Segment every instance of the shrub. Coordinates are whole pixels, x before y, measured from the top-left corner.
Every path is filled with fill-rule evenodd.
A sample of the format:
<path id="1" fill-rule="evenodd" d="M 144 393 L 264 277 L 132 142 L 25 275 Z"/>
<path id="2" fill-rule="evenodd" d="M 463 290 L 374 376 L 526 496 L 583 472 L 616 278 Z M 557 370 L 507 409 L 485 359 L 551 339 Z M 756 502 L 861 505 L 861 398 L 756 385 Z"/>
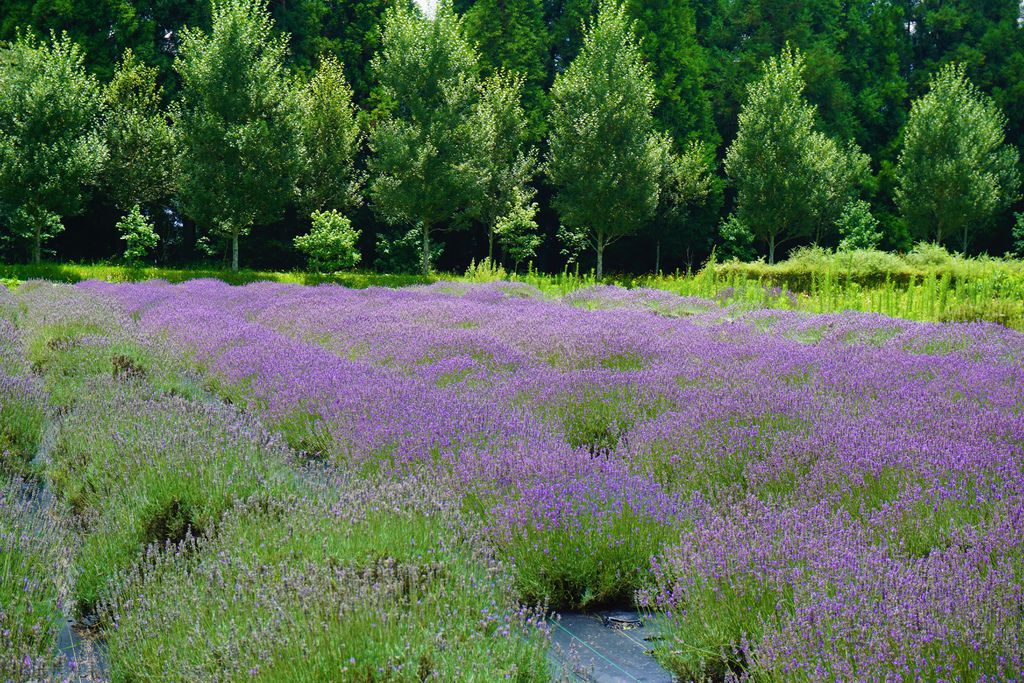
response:
<path id="1" fill-rule="evenodd" d="M 748 227 L 735 215 L 731 216 L 722 222 L 719 229 L 721 243 L 718 247 L 721 256 L 725 259 L 737 259 L 743 261 L 750 261 L 755 257 L 754 243 L 754 236 Z"/>
<path id="2" fill-rule="evenodd" d="M 920 242 L 904 257 L 908 264 L 919 267 L 939 266 L 943 266 L 951 264 L 954 258 L 942 245 L 936 243 Z"/>
<path id="3" fill-rule="evenodd" d="M 842 239 L 839 245 L 839 250 L 844 251 L 876 249 L 882 238 L 878 221 L 871 212 L 869 203 L 863 200 L 857 200 L 847 205 L 837 222 L 837 226 Z"/>
<path id="4" fill-rule="evenodd" d="M 298 250 L 307 255 L 310 268 L 322 272 L 332 272 L 354 267 L 361 261 L 361 255 L 355 246 L 361 232 L 352 228 L 350 220 L 335 210 L 314 212 L 311 216 L 312 228 L 308 234 L 294 238 L 294 244 Z"/>
<path id="5" fill-rule="evenodd" d="M 130 212 L 117 223 L 116 227 L 126 245 L 123 259 L 130 264 L 138 264 L 144 260 L 149 252 L 156 247 L 159 241 L 159 236 L 156 232 L 151 221 L 142 214 L 139 206 L 135 205 Z"/>

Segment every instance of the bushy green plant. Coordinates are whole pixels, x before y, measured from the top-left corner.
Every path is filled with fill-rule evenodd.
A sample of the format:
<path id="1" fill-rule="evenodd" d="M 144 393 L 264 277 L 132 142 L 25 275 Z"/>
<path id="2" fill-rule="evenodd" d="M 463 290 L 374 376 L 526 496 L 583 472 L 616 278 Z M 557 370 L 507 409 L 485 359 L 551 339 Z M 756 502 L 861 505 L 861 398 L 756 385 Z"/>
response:
<path id="1" fill-rule="evenodd" d="M 294 238 L 294 244 L 297 249 L 307 255 L 310 268 L 320 272 L 331 272 L 354 267 L 361 261 L 361 255 L 355 246 L 361 232 L 353 228 L 349 219 L 333 209 L 329 211 L 316 211 L 311 215 L 312 229 L 308 234 Z"/>
<path id="2" fill-rule="evenodd" d="M 116 223 L 116 229 L 125 243 L 124 260 L 131 265 L 136 265 L 145 260 L 150 251 L 156 247 L 160 239 L 151 221 L 141 212 L 140 207 L 136 204 L 129 213 Z"/>
<path id="3" fill-rule="evenodd" d="M 719 229 L 720 242 L 716 247 L 719 256 L 725 260 L 734 259 L 742 261 L 751 261 L 756 255 L 753 243 L 754 236 L 750 229 L 733 213 L 721 223 Z"/>
<path id="4" fill-rule="evenodd" d="M 918 242 L 906 256 L 905 259 L 909 264 L 920 267 L 940 266 L 947 265 L 954 259 L 953 255 L 944 247 L 940 244 L 931 242 Z"/>
<path id="5" fill-rule="evenodd" d="M 324 487 L 304 496 L 251 501 L 226 516 L 218 535 L 187 546 L 192 552 L 147 557 L 142 571 L 128 574 L 103 612 L 119 626 L 109 633 L 111 669 L 116 680 L 215 678 L 222 681 L 391 681 L 508 679 L 529 683 L 549 680 L 544 640 L 533 613 L 512 604 L 510 585 L 501 567 L 472 561 L 462 540 L 452 536 L 460 524 L 445 513 L 424 514 L 408 502 L 419 497 L 410 487 L 388 482 L 358 482 L 339 487 Z M 384 511 L 376 501 L 392 501 Z"/>
<path id="6" fill-rule="evenodd" d="M 865 250 L 877 248 L 883 236 L 879 228 L 879 222 L 871 212 L 869 203 L 863 200 L 856 200 L 846 206 L 838 220 L 837 225 L 841 239 L 839 246 L 839 251 Z"/>

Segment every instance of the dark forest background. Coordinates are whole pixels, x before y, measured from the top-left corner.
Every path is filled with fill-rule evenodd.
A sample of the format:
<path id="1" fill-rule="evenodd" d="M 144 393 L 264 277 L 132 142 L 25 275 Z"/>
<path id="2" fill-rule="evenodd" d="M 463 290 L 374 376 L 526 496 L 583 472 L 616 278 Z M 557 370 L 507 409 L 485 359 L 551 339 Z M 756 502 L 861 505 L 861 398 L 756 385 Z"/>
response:
<path id="1" fill-rule="evenodd" d="M 1000 106 L 1008 119 L 1007 141 L 1019 147 L 1024 140 L 1024 33 L 1019 0 L 676 0 L 627 0 L 658 87 L 657 123 L 678 142 L 697 139 L 716 143 L 720 157 L 734 137 L 746 85 L 759 76 L 762 63 L 790 43 L 806 57 L 807 98 L 818 107 L 821 130 L 839 139 L 855 141 L 870 157 L 876 178 L 871 209 L 884 226 L 883 248 L 904 250 L 912 243 L 891 202 L 894 167 L 910 101 L 927 90 L 929 75 L 946 62 L 963 62 L 970 78 Z M 176 88 L 173 62 L 182 26 L 209 26 L 209 2 L 102 0 L 5 0 L 0 3 L 0 39 L 13 40 L 22 26 L 46 36 L 51 30 L 65 31 L 86 50 L 88 68 L 102 80 L 110 79 L 119 56 L 129 47 L 144 61 L 159 68 L 166 98 L 174 99 Z M 485 72 L 504 66 L 527 77 L 524 99 L 533 143 L 543 152 L 549 89 L 556 74 L 572 60 L 580 47 L 583 21 L 597 9 L 592 0 L 454 0 L 481 54 Z M 376 93 L 368 65 L 380 42 L 380 24 L 385 10 L 397 0 L 275 0 L 268 5 L 278 29 L 289 36 L 291 67 L 299 74 L 310 73 L 325 52 L 342 60 L 366 125 L 372 125 Z M 719 223 L 731 210 L 734 199 L 726 185 L 702 207 L 679 219 L 679 225 L 659 226 L 663 270 L 699 266 L 716 242 Z M 120 213 L 97 194 L 86 213 L 66 220 L 67 230 L 49 244 L 59 260 L 114 259 L 122 246 L 114 226 Z M 258 227 L 242 246 L 242 260 L 251 267 L 286 268 L 302 265 L 292 245 L 293 237 L 309 228 L 307 219 L 292 211 L 280 223 Z M 157 259 L 175 265 L 210 259 L 196 249 L 196 229 L 170 209 L 155 216 L 162 239 Z M 548 204 L 551 192 L 542 176 L 535 178 L 544 240 L 534 267 L 558 271 L 565 265 L 556 237 L 557 217 Z M 621 243 L 608 257 L 608 270 L 640 272 L 654 269 L 655 230 Z M 444 235 L 445 251 L 435 266 L 442 270 L 458 270 L 487 253 L 483 230 Z M 1010 230 L 1016 206 L 999 217 L 995 229 L 979 237 L 971 249 L 1000 255 L 1010 248 Z M 373 266 L 376 235 L 385 228 L 365 206 L 352 214 L 353 223 L 362 230 L 364 265 Z"/>

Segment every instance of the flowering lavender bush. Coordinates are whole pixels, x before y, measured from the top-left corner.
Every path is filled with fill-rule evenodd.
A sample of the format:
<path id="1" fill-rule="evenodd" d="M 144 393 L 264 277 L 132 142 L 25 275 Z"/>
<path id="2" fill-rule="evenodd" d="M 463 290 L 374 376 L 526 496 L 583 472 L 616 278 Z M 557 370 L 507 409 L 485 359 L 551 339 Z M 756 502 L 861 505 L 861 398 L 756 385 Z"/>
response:
<path id="1" fill-rule="evenodd" d="M 59 615 L 58 588 L 55 571 L 61 560 L 60 548 L 64 539 L 64 531 L 51 520 L 44 519 L 23 496 L 28 484 L 20 480 L 4 480 L 0 485 L 0 680 L 13 681 L 48 680 L 57 662 L 55 647 Z"/>
<path id="2" fill-rule="evenodd" d="M 97 539 L 115 539 L 147 486 L 149 466 L 163 480 L 198 477 L 212 502 L 197 533 L 131 536 L 135 553 L 149 540 L 173 541 L 168 549 L 151 548 L 136 569 L 127 550 L 116 563 L 123 573 L 104 578 L 113 657 L 131 675 L 204 678 L 216 662 L 240 662 L 228 677 L 303 677 L 281 663 L 296 652 L 395 651 L 394 623 L 418 635 L 402 655 L 350 661 L 324 655 L 323 666 L 409 677 L 413 661 L 427 661 L 425 676 L 444 677 L 480 652 L 491 652 L 503 671 L 534 671 L 535 640 L 494 635 L 533 630 L 511 601 L 587 607 L 634 598 L 666 620 L 657 654 L 684 678 L 1003 680 L 1024 669 L 1024 632 L 1021 628 L 1024 504 L 1024 335 L 994 325 L 917 323 L 863 314 L 816 315 L 682 300 L 602 288 L 554 301 L 495 282 L 390 290 L 192 281 L 181 285 L 84 283 L 75 289 L 30 287 L 17 303 L 59 322 L 60 301 L 81 300 L 78 311 L 106 310 L 102 337 L 136 350 L 147 372 L 129 380 L 113 377 L 113 364 L 77 386 L 88 401 L 67 418 L 66 439 L 79 442 L 50 469 L 55 483 L 92 520 Z M 370 577 L 424 596 L 392 613 L 364 590 Z M 440 621 L 466 654 L 461 660 L 429 637 L 425 614 Z M 475 631 L 466 615 L 490 602 L 500 628 Z M 282 439 L 270 450 L 239 426 L 258 422 Z M 63 367 L 59 347 L 49 362 L 43 344 L 40 358 L 47 374 Z M 350 621 L 328 612 L 324 595 L 344 606 Z M 148 628 L 166 634 L 166 644 L 141 642 Z M 209 436 L 179 438 L 174 425 L 186 425 Z M 340 505 L 347 515 L 334 528 L 326 511 Z M 114 435 L 129 435 L 136 446 L 122 448 Z M 465 595 L 453 606 L 437 596 Z M 271 641 L 282 648 L 260 656 Z M 193 627 L 183 615 L 203 615 Z"/>
<path id="3" fill-rule="evenodd" d="M 270 504 L 255 498 L 226 518 L 216 538 L 186 542 L 171 553 L 150 553 L 136 571 L 123 574 L 113 600 L 103 606 L 115 626 L 110 635 L 113 674 L 117 678 L 151 678 L 239 680 L 393 680 L 400 681 L 484 679 L 547 680 L 542 615 L 513 605 L 500 566 L 472 555 L 450 501 L 437 501 L 436 490 L 422 483 L 329 481 L 300 498 L 282 498 Z"/>

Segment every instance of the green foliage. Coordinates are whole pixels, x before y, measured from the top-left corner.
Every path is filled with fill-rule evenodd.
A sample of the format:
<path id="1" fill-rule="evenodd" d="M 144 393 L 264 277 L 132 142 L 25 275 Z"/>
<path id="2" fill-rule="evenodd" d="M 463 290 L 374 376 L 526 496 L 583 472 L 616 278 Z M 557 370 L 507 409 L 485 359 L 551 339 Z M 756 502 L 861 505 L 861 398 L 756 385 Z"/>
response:
<path id="1" fill-rule="evenodd" d="M 352 98 L 352 91 L 346 80 L 342 64 L 330 56 L 325 55 L 313 77 L 301 93 L 300 101 L 302 144 L 302 169 L 298 184 L 300 203 L 308 212 L 348 208 L 359 204 L 362 179 L 355 171 L 355 161 L 362 139 Z"/>
<path id="2" fill-rule="evenodd" d="M 465 31 L 468 38 L 478 45 L 482 73 L 487 78 L 499 73 L 514 74 L 521 79 L 522 103 L 526 138 L 535 143 L 543 138 L 546 128 L 548 70 L 550 34 L 545 19 L 545 0 L 480 0 L 465 10 Z"/>
<path id="3" fill-rule="evenodd" d="M 985 96 L 968 80 L 963 66 L 953 64 L 945 66 L 931 79 L 929 93 L 914 101 L 904 135 L 896 175 L 897 179 L 896 200 L 914 235 L 941 243 L 956 239 L 965 253 L 974 234 L 989 225 L 993 215 L 1019 198 L 1020 178 L 1017 168 L 1018 154 L 1014 147 L 1004 144 L 1006 119 L 992 99 Z"/>
<path id="4" fill-rule="evenodd" d="M 462 23 L 447 0 L 441 1 L 432 20 L 400 4 L 389 10 L 384 24 L 382 48 L 373 61 L 384 104 L 382 119 L 370 135 L 370 193 L 376 214 L 389 223 L 416 227 L 422 240 L 421 268 L 424 275 L 429 274 L 431 258 L 430 231 L 445 221 L 453 228 L 464 227 L 478 205 L 481 189 L 478 155 L 475 148 L 474 115 L 478 99 L 477 56 L 463 32 Z"/>
<path id="5" fill-rule="evenodd" d="M 424 280 L 432 276 L 422 276 L 422 249 L 423 241 L 421 228 L 417 226 L 409 229 L 398 228 L 389 232 L 379 232 L 376 239 L 376 257 L 374 266 L 377 270 L 388 273 L 397 273 L 407 275 L 420 272 L 419 278 Z M 433 240 L 429 245 L 429 261 L 434 264 L 444 252 L 444 244 Z"/>
<path id="6" fill-rule="evenodd" d="M 537 208 L 536 203 L 528 204 L 523 200 L 513 201 L 509 211 L 498 218 L 494 228 L 494 233 L 505 255 L 517 269 L 520 264 L 531 261 L 543 240 L 537 232 L 537 225 L 535 219 Z"/>
<path id="7" fill-rule="evenodd" d="M 107 157 L 107 150 L 98 129 L 102 100 L 101 89 L 95 78 L 84 71 L 82 50 L 65 35 L 52 37 L 48 42 L 41 42 L 26 33 L 0 52 L 0 203 L 9 238 L 30 241 L 33 263 L 40 263 L 42 242 L 62 229 L 60 219 L 81 212 L 88 197 L 88 186 L 95 182 Z"/>
<path id="8" fill-rule="evenodd" d="M 637 20 L 636 31 L 642 38 L 640 45 L 646 61 L 650 66 L 655 86 L 656 105 L 654 114 L 662 129 L 679 142 L 701 139 L 713 143 L 718 142 L 712 119 L 711 101 L 705 86 L 705 77 L 708 66 L 704 47 L 697 38 L 696 13 L 691 0 L 626 0 L 628 14 Z"/>
<path id="9" fill-rule="evenodd" d="M 178 186 L 183 211 L 198 224 L 232 240 L 232 269 L 238 270 L 238 238 L 248 233 L 253 225 L 269 222 L 279 217 L 292 194 L 298 169 L 300 145 L 296 94 L 283 66 L 287 39 L 277 34 L 262 2 L 255 0 L 214 0 L 211 33 L 189 28 L 184 33 L 175 66 L 181 80 L 181 97 L 172 111 L 181 152 Z"/>
<path id="10" fill-rule="evenodd" d="M 512 261 L 518 262 L 531 259 L 541 239 L 535 235 L 536 225 L 534 218 L 537 206 L 531 201 L 535 193 L 529 183 L 536 169 L 536 156 L 533 150 L 524 150 L 527 134 L 527 122 L 520 102 L 523 78 L 499 71 L 482 83 L 474 124 L 483 186 L 478 214 L 488 230 L 488 258 L 493 261 L 495 238 Z"/>
<path id="11" fill-rule="evenodd" d="M 847 205 L 839 219 L 837 225 L 841 239 L 839 249 L 843 251 L 876 249 L 881 241 L 883 236 L 880 230 L 878 221 L 871 212 L 870 204 L 863 200 L 857 200 Z"/>
<path id="12" fill-rule="evenodd" d="M 332 272 L 355 267 L 361 259 L 361 255 L 355 246 L 361 232 L 351 227 L 351 221 L 336 211 L 332 210 L 323 212 L 317 211 L 311 215 L 312 229 L 308 234 L 294 238 L 295 248 L 307 255 L 311 269 L 320 272 Z"/>
<path id="13" fill-rule="evenodd" d="M 141 211 L 140 207 L 136 204 L 116 225 L 121 240 L 125 242 L 124 258 L 127 263 L 137 265 L 144 261 L 149 253 L 159 244 L 159 236 L 156 232 L 152 223 Z"/>
<path id="14" fill-rule="evenodd" d="M 754 233 L 734 214 L 723 220 L 719 228 L 720 243 L 717 248 L 720 255 L 725 259 L 737 259 L 741 261 L 750 261 L 755 257 L 756 253 L 754 246 Z"/>
<path id="15" fill-rule="evenodd" d="M 698 206 L 711 204 L 714 198 L 720 198 L 723 183 L 716 173 L 718 162 L 714 146 L 693 139 L 680 153 L 673 150 L 668 157 L 663 187 L 653 229 L 659 247 L 658 260 L 655 264 L 655 272 L 660 272 L 660 250 L 663 245 L 671 249 L 685 250 L 692 254 L 692 249 L 702 250 L 711 248 L 712 235 L 705 225 L 697 224 Z"/>
<path id="16" fill-rule="evenodd" d="M 1020 213 L 1015 213 L 1015 223 L 1012 229 L 1013 244 L 1014 250 L 1018 257 L 1024 258 L 1024 214 Z"/>
<path id="17" fill-rule="evenodd" d="M 747 101 L 740 115 L 738 135 L 726 154 L 725 168 L 737 191 L 736 215 L 758 238 L 767 242 L 769 262 L 774 262 L 776 247 L 781 243 L 800 238 L 819 238 L 834 225 L 844 207 L 856 197 L 858 185 L 868 173 L 868 159 L 853 146 L 843 150 L 834 140 L 815 129 L 815 108 L 803 99 L 805 58 L 787 46 L 780 56 L 771 58 L 765 63 L 762 78 L 749 87 Z"/>
<path id="18" fill-rule="evenodd" d="M 110 156 L 103 170 L 102 181 L 103 190 L 120 210 L 127 211 L 134 206 L 146 206 L 168 199 L 174 190 L 175 158 L 173 135 L 166 115 L 162 109 L 162 90 L 157 84 L 158 70 L 142 63 L 130 49 L 124 55 L 104 93 L 105 109 L 104 133 Z"/>
<path id="19" fill-rule="evenodd" d="M 669 145 L 668 137 L 656 131 L 652 112 L 655 105 L 653 80 L 637 43 L 633 25 L 622 6 L 612 0 L 604 1 L 595 20 L 588 25 L 580 55 L 556 79 L 552 91 L 551 131 L 546 171 L 556 191 L 553 203 L 561 218 L 560 236 L 572 252 L 587 244 L 596 251 L 598 277 L 603 276 L 603 257 L 606 246 L 637 232 L 653 214 L 658 202 Z"/>

